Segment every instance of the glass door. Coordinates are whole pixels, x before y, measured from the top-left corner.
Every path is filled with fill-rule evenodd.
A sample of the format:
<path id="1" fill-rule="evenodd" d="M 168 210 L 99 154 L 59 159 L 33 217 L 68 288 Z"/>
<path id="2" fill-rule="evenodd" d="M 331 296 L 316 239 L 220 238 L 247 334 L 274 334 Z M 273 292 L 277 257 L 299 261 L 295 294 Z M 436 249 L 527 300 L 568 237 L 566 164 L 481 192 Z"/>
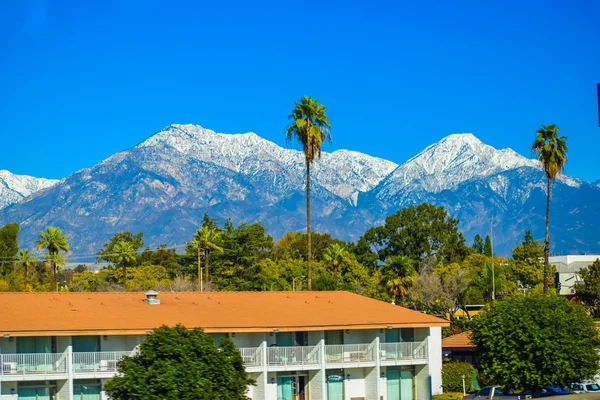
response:
<path id="1" fill-rule="evenodd" d="M 281 377 L 277 379 L 277 400 L 293 400 L 293 392 L 292 377 Z"/>
<path id="2" fill-rule="evenodd" d="M 407 368 L 405 369 L 401 369 L 400 374 L 400 400 L 413 400 L 413 372 L 412 368 Z"/>
<path id="3" fill-rule="evenodd" d="M 101 391 L 101 384 L 97 381 L 92 381 L 90 382 L 83 380 L 73 384 L 73 400 L 99 400 L 101 399 L 100 395 Z"/>
<path id="4" fill-rule="evenodd" d="M 400 400 L 400 371 L 392 368 L 388 368 L 386 373 L 387 379 L 386 378 L 387 384 L 387 400 Z"/>
<path id="5" fill-rule="evenodd" d="M 327 378 L 327 400 L 344 400 L 344 387 L 343 376 L 335 375 L 329 375 Z"/>

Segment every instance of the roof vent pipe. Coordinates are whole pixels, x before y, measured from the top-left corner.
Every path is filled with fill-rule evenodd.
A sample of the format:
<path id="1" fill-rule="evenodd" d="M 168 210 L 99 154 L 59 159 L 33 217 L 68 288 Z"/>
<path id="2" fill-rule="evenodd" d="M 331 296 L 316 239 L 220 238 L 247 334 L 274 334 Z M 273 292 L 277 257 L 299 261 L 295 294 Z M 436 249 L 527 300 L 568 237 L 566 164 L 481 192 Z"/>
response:
<path id="1" fill-rule="evenodd" d="M 159 292 L 152 290 L 145 292 L 146 299 L 144 301 L 151 305 L 155 305 L 160 304 L 160 300 L 156 297 L 159 295 Z"/>

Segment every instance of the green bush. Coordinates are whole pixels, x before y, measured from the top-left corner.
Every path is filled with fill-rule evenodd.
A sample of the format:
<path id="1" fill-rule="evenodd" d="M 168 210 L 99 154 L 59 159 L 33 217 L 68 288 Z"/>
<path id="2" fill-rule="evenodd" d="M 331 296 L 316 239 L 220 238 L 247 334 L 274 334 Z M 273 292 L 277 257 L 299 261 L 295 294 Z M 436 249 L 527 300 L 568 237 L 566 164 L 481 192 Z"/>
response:
<path id="1" fill-rule="evenodd" d="M 445 393 L 437 395 L 433 395 L 432 399 L 435 400 L 462 400 L 463 396 L 462 392 L 458 393 L 459 392 L 453 393 L 455 392 L 448 392 L 450 393 Z"/>
<path id="2" fill-rule="evenodd" d="M 462 374 L 465 374 L 465 387 L 467 392 L 471 392 L 474 390 L 472 382 L 475 369 L 472 364 L 465 362 L 451 362 L 442 365 L 442 387 L 445 392 L 462 392 L 463 388 L 462 383 Z"/>

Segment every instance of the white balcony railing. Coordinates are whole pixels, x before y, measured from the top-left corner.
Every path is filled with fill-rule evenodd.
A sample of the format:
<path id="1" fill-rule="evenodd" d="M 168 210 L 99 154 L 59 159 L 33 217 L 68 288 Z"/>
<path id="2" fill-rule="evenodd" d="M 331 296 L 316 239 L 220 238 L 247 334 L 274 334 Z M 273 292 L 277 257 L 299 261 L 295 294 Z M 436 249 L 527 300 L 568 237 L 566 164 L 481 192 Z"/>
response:
<path id="1" fill-rule="evenodd" d="M 380 359 L 383 361 L 389 361 L 423 359 L 427 359 L 428 355 L 427 348 L 427 341 L 415 342 L 391 343 L 380 343 Z"/>
<path id="2" fill-rule="evenodd" d="M 267 350 L 267 362 L 269 366 L 291 366 L 314 365 L 318 365 L 320 362 L 320 346 L 291 346 L 289 347 L 269 347 Z"/>
<path id="3" fill-rule="evenodd" d="M 67 373 L 67 358 L 65 353 L 41 353 L 35 354 L 0 354 L 0 375 L 45 375 Z"/>
<path id="4" fill-rule="evenodd" d="M 239 348 L 243 361 L 246 367 L 257 367 L 262 365 L 262 347 L 257 347 L 255 348 Z"/>
<path id="5" fill-rule="evenodd" d="M 373 352 L 374 344 L 350 344 L 346 345 L 326 345 L 325 347 L 326 363 L 350 363 L 371 362 L 375 361 Z"/>
<path id="6" fill-rule="evenodd" d="M 132 352 L 122 351 L 115 351 L 113 352 L 79 352 L 73 353 L 73 372 L 76 373 L 101 372 L 117 372 L 117 362 L 125 356 L 129 356 Z"/>

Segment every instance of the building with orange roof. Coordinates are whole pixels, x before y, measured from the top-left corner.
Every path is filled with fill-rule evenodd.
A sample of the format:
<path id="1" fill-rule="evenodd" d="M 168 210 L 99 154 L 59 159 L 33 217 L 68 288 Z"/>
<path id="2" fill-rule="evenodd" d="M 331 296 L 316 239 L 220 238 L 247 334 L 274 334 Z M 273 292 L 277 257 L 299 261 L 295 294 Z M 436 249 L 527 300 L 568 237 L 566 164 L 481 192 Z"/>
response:
<path id="1" fill-rule="evenodd" d="M 231 337 L 240 350 L 248 372 L 257 383 L 247 391 L 251 399 L 295 400 L 388 399 L 427 399 L 441 391 L 441 373 L 442 351 L 441 327 L 449 324 L 445 320 L 347 292 L 249 292 L 151 293 L 0 293 L 2 316 L 0 320 L 0 400 L 107 400 L 102 386 L 115 374 L 118 360 L 130 354 L 155 327 L 180 324 L 192 328 L 202 328 L 217 341 L 224 336 Z"/>
<path id="2" fill-rule="evenodd" d="M 442 351 L 445 358 L 449 358 L 453 361 L 464 361 L 477 365 L 475 346 L 472 342 L 470 336 L 471 332 L 468 331 L 446 337 L 442 341 Z"/>

